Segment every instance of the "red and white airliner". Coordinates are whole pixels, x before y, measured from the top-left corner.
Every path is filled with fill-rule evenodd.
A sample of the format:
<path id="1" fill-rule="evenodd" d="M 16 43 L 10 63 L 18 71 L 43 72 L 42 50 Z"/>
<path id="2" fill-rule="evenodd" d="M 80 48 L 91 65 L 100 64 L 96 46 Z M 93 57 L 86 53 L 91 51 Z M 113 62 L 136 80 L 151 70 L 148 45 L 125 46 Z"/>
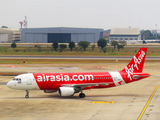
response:
<path id="1" fill-rule="evenodd" d="M 80 92 L 79 97 L 84 99 L 85 95 L 82 91 L 85 90 L 99 88 L 105 88 L 114 87 L 118 86 L 137 81 L 150 76 L 150 74 L 146 73 L 142 73 L 144 63 L 146 55 L 147 49 L 148 48 L 140 48 L 140 49 L 125 68 L 123 70 L 115 72 L 86 72 L 58 73 L 34 73 L 22 74 L 17 76 L 12 80 L 7 83 L 7 86 L 10 88 L 19 90 L 23 90 L 27 91 L 25 97 L 28 98 L 29 96 L 29 90 L 44 90 L 45 93 L 50 93 L 58 91 L 59 95 L 62 96 L 72 96 L 76 93 Z"/>

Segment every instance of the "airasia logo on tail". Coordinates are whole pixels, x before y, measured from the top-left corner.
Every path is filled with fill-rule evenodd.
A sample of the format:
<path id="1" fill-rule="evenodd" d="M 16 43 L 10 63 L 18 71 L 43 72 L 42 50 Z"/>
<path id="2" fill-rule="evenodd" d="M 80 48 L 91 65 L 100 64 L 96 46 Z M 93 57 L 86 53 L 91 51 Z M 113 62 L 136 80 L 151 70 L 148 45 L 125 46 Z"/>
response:
<path id="1" fill-rule="evenodd" d="M 143 50 L 141 50 L 135 55 L 138 55 L 138 57 L 134 56 L 132 60 L 133 60 L 133 63 L 130 64 L 126 67 L 125 68 L 126 73 L 128 74 L 128 79 L 129 77 L 131 81 L 132 79 L 131 75 L 133 75 L 133 73 L 135 70 L 139 70 L 139 67 L 141 66 L 139 66 L 141 63 L 146 54 Z"/>
<path id="2" fill-rule="evenodd" d="M 139 68 L 137 64 L 140 64 L 142 61 L 145 55 L 145 53 L 142 49 L 140 54 L 140 52 L 138 53 L 141 55 L 139 55 L 137 59 L 135 55 L 134 58 L 134 68 L 135 66 L 138 71 L 139 69 Z"/>

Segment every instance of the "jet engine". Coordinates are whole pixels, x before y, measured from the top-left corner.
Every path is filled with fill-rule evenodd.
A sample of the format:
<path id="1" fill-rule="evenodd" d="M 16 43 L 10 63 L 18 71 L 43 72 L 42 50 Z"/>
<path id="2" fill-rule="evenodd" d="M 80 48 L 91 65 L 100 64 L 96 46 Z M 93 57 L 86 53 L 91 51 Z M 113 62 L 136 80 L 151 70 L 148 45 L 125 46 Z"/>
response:
<path id="1" fill-rule="evenodd" d="M 60 96 L 70 96 L 74 95 L 75 91 L 73 87 L 59 87 L 58 92 Z"/>
<path id="2" fill-rule="evenodd" d="M 44 90 L 44 93 L 52 93 L 58 91 L 56 90 Z"/>

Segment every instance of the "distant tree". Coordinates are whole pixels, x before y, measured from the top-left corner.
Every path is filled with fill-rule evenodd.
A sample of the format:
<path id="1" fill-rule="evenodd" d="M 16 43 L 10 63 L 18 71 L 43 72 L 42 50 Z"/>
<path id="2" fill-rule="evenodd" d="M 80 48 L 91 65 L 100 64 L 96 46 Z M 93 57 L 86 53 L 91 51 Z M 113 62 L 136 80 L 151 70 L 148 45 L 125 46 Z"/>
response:
<path id="1" fill-rule="evenodd" d="M 39 51 L 41 49 L 41 45 L 36 45 L 33 47 L 37 47 Z"/>
<path id="2" fill-rule="evenodd" d="M 150 30 L 145 30 L 147 31 L 143 31 L 141 35 L 141 39 L 143 40 L 150 39 L 154 38 Z"/>
<path id="3" fill-rule="evenodd" d="M 72 51 L 72 50 L 75 46 L 75 42 L 71 41 L 70 40 L 69 45 L 70 51 Z"/>
<path id="4" fill-rule="evenodd" d="M 78 52 L 78 47 L 75 47 L 76 52 Z"/>
<path id="5" fill-rule="evenodd" d="M 120 41 L 120 44 L 124 46 L 128 45 L 126 44 L 128 43 L 124 40 Z"/>
<path id="6" fill-rule="evenodd" d="M 114 51 L 115 49 L 115 48 L 118 44 L 118 41 L 116 41 L 112 40 L 111 42 L 111 46 L 114 46 Z"/>
<path id="7" fill-rule="evenodd" d="M 0 28 L 9 28 L 7 26 L 3 26 Z"/>
<path id="8" fill-rule="evenodd" d="M 87 47 L 88 47 L 90 43 L 87 41 L 81 41 L 77 44 L 85 50 L 83 51 L 85 51 Z"/>
<path id="9" fill-rule="evenodd" d="M 13 49 L 17 47 L 16 43 L 12 43 L 11 46 Z"/>
<path id="10" fill-rule="evenodd" d="M 99 39 L 97 42 L 99 48 L 100 46 L 102 50 L 105 46 L 106 48 L 107 43 L 105 39 L 103 38 Z"/>
<path id="11" fill-rule="evenodd" d="M 67 46 L 66 44 L 60 44 L 61 51 L 61 53 L 63 49 L 68 47 Z"/>
<path id="12" fill-rule="evenodd" d="M 95 45 L 94 43 L 91 47 L 92 47 L 92 51 L 94 51 Z"/>
<path id="13" fill-rule="evenodd" d="M 54 41 L 52 45 L 52 46 L 55 50 L 56 51 L 57 51 L 58 45 L 58 41 Z"/>
<path id="14" fill-rule="evenodd" d="M 122 45 L 117 44 L 118 52 L 119 50 L 124 48 L 124 46 Z"/>
<path id="15" fill-rule="evenodd" d="M 103 49 L 104 54 L 105 53 L 107 52 L 107 48 L 105 46 Z"/>

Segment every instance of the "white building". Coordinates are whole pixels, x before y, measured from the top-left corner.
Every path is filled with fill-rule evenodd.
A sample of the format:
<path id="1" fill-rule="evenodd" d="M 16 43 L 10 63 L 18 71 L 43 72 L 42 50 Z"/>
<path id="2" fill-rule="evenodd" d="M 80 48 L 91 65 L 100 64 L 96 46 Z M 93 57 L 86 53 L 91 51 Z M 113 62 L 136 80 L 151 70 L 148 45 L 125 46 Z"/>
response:
<path id="1" fill-rule="evenodd" d="M 2 43 L 15 42 L 19 42 L 21 39 L 21 34 L 19 30 L 15 30 L 6 28 L 0 28 L 0 43 L 4 42 Z"/>
<path id="2" fill-rule="evenodd" d="M 140 28 L 112 28 L 110 34 L 110 38 L 109 39 L 110 41 L 115 40 L 119 42 L 119 41 L 123 41 L 124 40 L 128 42 L 133 42 L 139 40 L 141 40 Z"/>

